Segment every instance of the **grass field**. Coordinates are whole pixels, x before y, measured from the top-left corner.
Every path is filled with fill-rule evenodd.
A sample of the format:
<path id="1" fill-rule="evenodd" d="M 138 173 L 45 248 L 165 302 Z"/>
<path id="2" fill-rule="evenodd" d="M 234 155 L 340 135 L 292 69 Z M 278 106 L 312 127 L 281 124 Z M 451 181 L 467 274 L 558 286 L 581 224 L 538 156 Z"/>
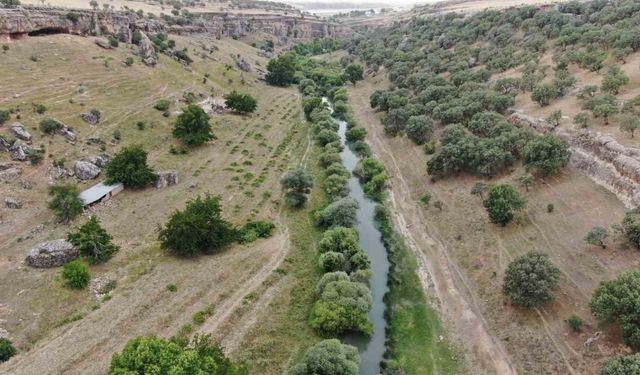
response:
<path id="1" fill-rule="evenodd" d="M 34 136 L 33 147 L 45 147 L 45 159 L 38 167 L 19 162 L 23 178 L 35 184 L 32 190 L 23 189 L 17 180 L 3 185 L 3 196 L 14 196 L 25 203 L 22 210 L 3 210 L 0 228 L 0 324 L 22 353 L 1 367 L 0 373 L 23 374 L 92 374 L 106 369 L 112 353 L 121 349 L 129 338 L 144 334 L 173 335 L 190 324 L 192 332 L 211 333 L 233 352 L 248 332 L 263 325 L 253 314 L 290 286 L 279 269 L 288 267 L 290 221 L 281 211 L 279 178 L 286 169 L 299 164 L 307 147 L 307 131 L 300 121 L 300 97 L 295 88 L 283 89 L 269 87 L 257 79 L 256 71 L 267 64 L 255 49 L 238 41 L 174 37 L 179 48 L 186 48 L 194 61 L 189 71 L 164 55 L 156 68 L 147 68 L 137 60 L 131 68 L 121 62 L 133 53 L 125 44 L 114 50 L 99 49 L 91 38 L 63 35 L 31 38 L 10 44 L 10 50 L 2 55 L 4 68 L 0 72 L 0 109 L 20 108 L 21 121 Z M 67 291 L 57 279 L 58 269 L 32 269 L 21 263 L 31 246 L 44 240 L 64 237 L 66 232 L 87 220 L 82 216 L 69 225 L 56 224 L 46 205 L 46 187 L 51 181 L 47 173 L 53 161 L 64 158 L 69 169 L 80 158 L 105 152 L 112 155 L 123 146 L 140 142 L 149 153 L 149 164 L 156 170 L 178 170 L 180 184 L 163 189 L 127 190 L 108 202 L 91 210 L 102 222 L 122 250 L 106 264 L 89 267 L 93 277 L 114 278 L 118 285 L 106 301 L 95 300 L 87 291 Z M 238 225 L 249 219 L 264 219 L 277 223 L 277 235 L 249 246 L 235 245 L 217 255 L 186 260 L 168 256 L 158 247 L 156 230 L 174 210 L 183 208 L 187 200 L 203 193 L 221 194 L 225 217 Z M 169 152 L 175 143 L 170 130 L 186 92 L 218 99 L 233 89 L 254 94 L 260 103 L 256 114 L 244 117 L 229 113 L 212 116 L 211 123 L 218 139 L 181 156 Z M 79 138 L 74 144 L 59 136 L 44 136 L 37 128 L 39 121 L 52 116 L 73 127 Z M 241 54 L 253 65 L 254 73 L 243 73 L 236 69 L 230 54 Z M 84 124 L 79 115 L 93 108 L 101 110 L 102 118 L 98 125 Z M 166 118 L 152 106 L 162 97 L 171 100 L 171 116 Z M 202 325 L 193 324 L 193 316 L 212 307 L 213 312 Z M 31 103 L 45 104 L 49 110 L 43 115 L 35 114 Z M 87 137 L 101 136 L 106 146 L 87 144 Z M 119 145 L 112 142 L 116 129 L 122 135 Z M 177 292 L 167 291 L 167 284 L 176 284 Z M 293 349 L 281 356 L 281 362 L 298 349 Z M 31 230 L 41 223 L 45 226 L 42 232 Z M 137 128 L 137 121 L 145 121 L 144 131 Z M 0 154 L 1 162 L 8 162 L 8 153 Z M 212 54 L 203 52 L 214 46 L 218 49 Z M 90 186 L 94 181 L 80 185 L 81 189 Z M 0 131 L 7 134 L 7 124 Z M 205 72 L 211 77 L 204 82 Z"/>
<path id="2" fill-rule="evenodd" d="M 640 254 L 629 248 L 621 238 L 613 239 L 606 250 L 588 245 L 582 240 L 590 228 L 596 225 L 606 226 L 620 222 L 626 209 L 615 196 L 570 167 L 559 176 L 537 181 L 529 193 L 516 180 L 524 171 L 519 168 L 509 175 L 500 176 L 488 182 L 507 182 L 518 187 L 529 201 L 528 209 L 519 215 L 515 223 L 505 228 L 497 227 L 489 223 L 480 199 L 470 194 L 471 187 L 479 179 L 463 175 L 432 183 L 426 172 L 427 154 L 405 137 L 390 138 L 385 135 L 378 116 L 368 105 L 369 93 L 388 84 L 383 76 L 371 77 L 351 90 L 350 99 L 359 121 L 369 132 L 369 138 L 377 157 L 384 162 L 391 174 L 392 196 L 396 226 L 406 237 L 419 262 L 419 274 L 428 281 L 427 294 L 433 299 L 446 330 L 451 333 L 453 342 L 463 349 L 466 373 L 548 373 L 595 374 L 606 357 L 621 351 L 620 338 L 617 332 L 606 330 L 596 345 L 589 348 L 583 346 L 584 341 L 601 329 L 590 314 L 588 303 L 599 281 L 611 279 L 620 272 L 636 268 L 640 262 Z M 557 300 L 538 311 L 528 312 L 511 306 L 501 293 L 502 279 L 507 264 L 516 257 L 530 250 L 545 251 L 563 272 Z M 582 332 L 572 333 L 564 320 L 575 313 L 585 321 Z M 443 210 L 422 204 L 418 199 L 428 192 L 432 195 L 432 202 L 443 202 Z M 554 204 L 554 213 L 547 212 L 547 204 Z"/>

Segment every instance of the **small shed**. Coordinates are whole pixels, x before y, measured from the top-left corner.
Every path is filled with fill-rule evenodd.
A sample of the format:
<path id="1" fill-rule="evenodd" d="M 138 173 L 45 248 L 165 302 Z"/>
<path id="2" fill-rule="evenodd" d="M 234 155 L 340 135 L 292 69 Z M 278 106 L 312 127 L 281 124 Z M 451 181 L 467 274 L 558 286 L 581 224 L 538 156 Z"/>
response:
<path id="1" fill-rule="evenodd" d="M 84 203 L 84 207 L 89 206 L 109 199 L 120 192 L 124 189 L 124 185 L 121 183 L 111 185 L 107 185 L 101 182 L 80 193 L 80 197 Z"/>

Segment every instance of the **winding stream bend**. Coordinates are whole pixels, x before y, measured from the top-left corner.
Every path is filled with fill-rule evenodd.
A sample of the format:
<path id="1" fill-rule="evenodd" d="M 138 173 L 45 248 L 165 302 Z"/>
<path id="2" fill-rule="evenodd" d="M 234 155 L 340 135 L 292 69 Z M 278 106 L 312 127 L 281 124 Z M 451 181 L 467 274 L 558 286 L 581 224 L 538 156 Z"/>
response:
<path id="1" fill-rule="evenodd" d="M 386 249 L 382 241 L 381 233 L 376 225 L 374 218 L 376 203 L 366 196 L 357 177 L 352 175 L 347 183 L 350 191 L 349 196 L 357 201 L 358 205 L 357 217 L 358 223 L 356 228 L 359 234 L 359 244 L 370 258 L 372 275 L 370 281 L 370 286 L 373 298 L 373 305 L 368 315 L 373 325 L 373 335 L 369 337 L 354 334 L 346 335 L 344 339 L 346 343 L 356 346 L 360 353 L 360 360 L 359 375 L 378 375 L 380 371 L 380 366 L 385 350 L 386 335 L 385 305 L 383 298 L 389 289 L 387 284 L 389 265 Z M 344 148 L 341 154 L 343 164 L 350 172 L 356 168 L 359 158 L 349 147 L 346 138 L 347 125 L 345 121 L 334 119 L 339 126 L 338 133 Z M 333 111 L 332 104 L 328 102 L 331 111 Z"/>

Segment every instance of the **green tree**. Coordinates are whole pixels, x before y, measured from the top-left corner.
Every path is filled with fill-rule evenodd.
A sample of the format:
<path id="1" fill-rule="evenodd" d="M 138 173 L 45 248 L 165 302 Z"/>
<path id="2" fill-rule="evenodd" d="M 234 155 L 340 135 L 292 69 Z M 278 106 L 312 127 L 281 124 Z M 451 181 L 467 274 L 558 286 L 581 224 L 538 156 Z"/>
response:
<path id="1" fill-rule="evenodd" d="M 289 53 L 274 59 L 270 60 L 267 66 L 268 74 L 267 72 L 266 79 L 267 83 L 271 85 L 287 87 L 288 86 L 295 82 L 295 74 L 296 70 L 295 63 L 295 54 Z"/>
<path id="2" fill-rule="evenodd" d="M 228 222 L 221 217 L 222 211 L 219 196 L 207 195 L 203 198 L 199 197 L 189 201 L 183 211 L 175 211 L 171 216 L 165 227 L 161 228 L 159 232 L 159 238 L 163 247 L 173 254 L 181 256 L 195 256 L 203 253 L 207 254 L 214 253 L 233 242 L 238 237 L 236 229 Z"/>
<path id="3" fill-rule="evenodd" d="M 160 111 L 167 111 L 170 107 L 171 102 L 169 100 L 165 99 L 160 99 L 154 106 L 154 108 Z"/>
<path id="4" fill-rule="evenodd" d="M 637 314 L 640 309 L 640 272 L 625 272 L 620 275 L 614 280 L 601 282 L 599 286 L 594 293 L 590 305 L 592 312 L 600 322 L 606 322 L 618 324 L 622 330 L 623 340 L 625 344 L 635 350 L 640 349 L 640 323 L 637 318 Z"/>
<path id="5" fill-rule="evenodd" d="M 345 70 L 345 75 L 347 80 L 351 82 L 354 86 L 355 85 L 357 81 L 363 80 L 364 78 L 363 74 L 364 74 L 362 66 L 357 64 L 353 64 L 348 66 Z"/>
<path id="6" fill-rule="evenodd" d="M 525 188 L 528 193 L 529 191 L 529 187 L 534 184 L 535 181 L 532 175 L 527 174 L 519 177 L 519 181 Z"/>
<path id="7" fill-rule="evenodd" d="M 197 146 L 202 144 L 215 138 L 209 121 L 210 117 L 201 107 L 195 104 L 191 104 L 178 116 L 174 125 L 173 136 L 181 140 L 189 146 Z"/>
<path id="8" fill-rule="evenodd" d="M 17 354 L 17 351 L 10 340 L 6 338 L 0 338 L 0 363 L 4 362 L 8 360 L 16 354 Z"/>
<path id="9" fill-rule="evenodd" d="M 120 182 L 126 186 L 135 187 L 144 187 L 154 182 L 157 178 L 154 172 L 147 164 L 147 154 L 139 144 L 135 144 L 124 148 L 117 153 L 107 167 L 106 172 L 107 178 L 105 182 L 108 184 L 112 184 Z"/>
<path id="10" fill-rule="evenodd" d="M 95 0 L 90 0 L 89 3 L 91 7 L 93 10 L 97 10 L 98 8 L 98 2 Z"/>
<path id="11" fill-rule="evenodd" d="M 311 374 L 318 375 L 357 375 L 359 366 L 359 356 L 357 348 L 349 345 L 343 344 L 337 339 L 330 339 L 319 342 L 307 350 L 300 362 L 292 367 L 289 373 L 291 375 L 307 375 Z"/>
<path id="12" fill-rule="evenodd" d="M 408 119 L 405 131 L 408 137 L 416 143 L 420 145 L 425 143 L 429 141 L 433 133 L 434 129 L 434 124 L 433 120 L 429 117 L 425 115 L 419 115 L 417 116 L 412 116 Z"/>
<path id="13" fill-rule="evenodd" d="M 88 270 L 86 266 L 79 260 L 75 260 L 65 264 L 61 273 L 62 280 L 67 287 L 74 289 L 82 289 L 86 288 L 89 284 L 90 280 L 90 275 Z"/>
<path id="14" fill-rule="evenodd" d="M 112 243 L 112 237 L 100 226 L 100 222 L 94 214 L 84 225 L 78 228 L 76 232 L 68 233 L 67 237 L 68 241 L 74 245 L 79 251 L 82 256 L 87 258 L 90 264 L 95 264 L 107 261 L 119 250 L 119 247 Z"/>
<path id="15" fill-rule="evenodd" d="M 306 173 L 303 169 L 299 168 L 294 170 L 289 171 L 281 178 L 280 182 L 283 189 L 285 189 L 285 202 L 288 206 L 296 208 L 303 207 L 307 200 L 307 195 L 310 193 L 313 186 L 313 180 L 311 176 Z"/>
<path id="16" fill-rule="evenodd" d="M 621 131 L 630 133 L 630 134 L 633 139 L 635 131 L 639 128 L 640 128 L 640 119 L 634 115 L 626 115 L 621 119 L 620 128 Z"/>
<path id="17" fill-rule="evenodd" d="M 608 229 L 598 226 L 594 226 L 587 234 L 584 240 L 589 244 L 597 246 L 601 246 L 603 249 L 606 248 L 606 244 L 604 243 L 605 239 L 609 236 Z"/>
<path id="18" fill-rule="evenodd" d="M 622 222 L 623 229 L 624 227 L 624 232 L 629 240 L 633 243 L 640 248 L 640 214 L 635 211 L 627 212 Z"/>
<path id="19" fill-rule="evenodd" d="M 610 358 L 604 362 L 603 366 L 600 372 L 600 375 L 623 375 L 640 374 L 640 353 L 631 355 L 621 356 Z"/>
<path id="20" fill-rule="evenodd" d="M 586 128 L 588 125 L 589 116 L 587 112 L 580 112 L 574 116 L 574 122 L 579 125 L 583 128 Z"/>
<path id="21" fill-rule="evenodd" d="M 503 288 L 503 293 L 510 299 L 512 303 L 521 306 L 531 309 L 536 308 L 554 299 L 560 274 L 560 270 L 552 264 L 547 254 L 536 252 L 530 252 L 517 258 L 509 264 L 505 273 Z"/>
<path id="22" fill-rule="evenodd" d="M 510 185 L 504 184 L 490 186 L 488 197 L 483 203 L 488 212 L 490 221 L 495 224 L 500 224 L 504 226 L 513 220 L 514 215 L 514 211 L 518 211 L 524 209 L 527 203 L 526 199 L 522 197 L 518 191 Z"/>
<path id="23" fill-rule="evenodd" d="M 602 117 L 603 119 L 604 125 L 608 125 L 610 116 L 615 114 L 619 112 L 619 110 L 617 106 L 607 103 L 603 103 L 594 107 L 592 111 L 595 117 Z"/>
<path id="24" fill-rule="evenodd" d="M 196 335 L 191 343 L 185 340 L 167 340 L 153 336 L 145 337 L 138 337 L 130 340 L 126 345 L 121 353 L 114 354 L 111 361 L 109 375 L 143 375 L 156 374 L 160 375 L 179 374 L 247 375 L 249 371 L 233 364 L 224 354 L 222 348 L 213 343 L 209 335 Z"/>
<path id="25" fill-rule="evenodd" d="M 536 86 L 533 90 L 531 95 L 531 99 L 536 102 L 541 106 L 546 106 L 550 104 L 551 100 L 556 97 L 556 89 L 553 85 L 549 84 L 543 84 Z"/>
<path id="26" fill-rule="evenodd" d="M 225 103 L 227 107 L 244 114 L 251 113 L 255 111 L 257 107 L 257 101 L 250 94 L 240 93 L 233 91 L 225 97 Z"/>
<path id="27" fill-rule="evenodd" d="M 602 91 L 613 95 L 617 95 L 621 87 L 629 82 L 629 77 L 621 70 L 619 66 L 615 65 L 610 68 L 608 73 L 603 79 L 601 87 Z"/>
<path id="28" fill-rule="evenodd" d="M 16 8 L 16 7 L 21 5 L 21 2 L 18 0 L 0 0 L 0 3 L 1 7 L 8 8 Z"/>
<path id="29" fill-rule="evenodd" d="M 316 220 L 318 225 L 328 228 L 333 227 L 353 227 L 357 222 L 357 212 L 358 204 L 353 198 L 342 198 L 330 204 L 323 210 L 316 213 Z"/>
<path id="30" fill-rule="evenodd" d="M 562 168 L 568 164 L 570 157 L 570 153 L 568 143 L 564 140 L 551 134 L 546 134 L 528 143 L 527 143 L 523 150 L 523 160 L 525 167 L 529 170 L 533 169 L 538 171 L 544 176 L 555 174 Z"/>
<path id="31" fill-rule="evenodd" d="M 562 112 L 561 110 L 557 110 L 553 112 L 546 118 L 546 121 L 555 126 L 559 126 L 560 121 L 562 117 Z"/>
<path id="32" fill-rule="evenodd" d="M 372 305 L 372 299 L 371 292 L 365 284 L 357 282 L 342 280 L 338 280 L 329 283 L 325 286 L 319 299 L 315 304 L 312 310 L 310 320 L 310 324 L 312 328 L 322 335 L 330 337 L 335 336 L 347 331 L 357 331 L 366 334 L 372 334 L 372 327 L 368 317 L 368 312 Z"/>
<path id="33" fill-rule="evenodd" d="M 48 207 L 53 211 L 59 221 L 66 223 L 73 219 L 82 213 L 83 203 L 79 196 L 79 191 L 77 186 L 68 184 L 70 185 L 61 185 L 49 186 L 48 191 L 49 195 L 52 196 L 52 200 L 48 203 Z"/>

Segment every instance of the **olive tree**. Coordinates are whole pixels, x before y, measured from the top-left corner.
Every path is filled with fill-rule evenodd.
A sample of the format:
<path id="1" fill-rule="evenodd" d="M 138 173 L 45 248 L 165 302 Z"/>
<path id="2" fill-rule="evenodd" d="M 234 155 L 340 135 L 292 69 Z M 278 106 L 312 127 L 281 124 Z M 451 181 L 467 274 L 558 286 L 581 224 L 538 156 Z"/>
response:
<path id="1" fill-rule="evenodd" d="M 299 363 L 293 366 L 288 374 L 293 375 L 306 375 L 310 374 L 321 375 L 357 375 L 359 367 L 359 356 L 357 348 L 349 345 L 342 344 L 338 339 L 330 339 L 319 342 L 307 350 Z"/>
<path id="2" fill-rule="evenodd" d="M 523 150 L 523 160 L 525 167 L 529 170 L 533 169 L 539 171 L 544 177 L 556 173 L 568 164 L 570 157 L 570 153 L 568 143 L 564 140 L 551 134 L 546 134 L 528 143 L 527 143 Z"/>
<path id="3" fill-rule="evenodd" d="M 533 90 L 531 95 L 531 99 L 536 102 L 541 106 L 546 106 L 550 104 L 551 100 L 556 97 L 556 89 L 553 85 L 549 84 L 543 84 L 536 86 Z"/>
<path id="4" fill-rule="evenodd" d="M 634 136 L 635 131 L 639 128 L 640 128 L 640 119 L 634 115 L 627 115 L 622 118 L 620 125 L 620 130 L 623 132 L 628 132 L 631 136 L 632 139 Z"/>
<path id="5" fill-rule="evenodd" d="M 532 309 L 540 306 L 554 299 L 560 274 L 560 270 L 552 264 L 547 254 L 533 251 L 517 258 L 509 264 L 505 273 L 503 288 L 503 293 L 510 299 L 513 304 Z"/>
<path id="6" fill-rule="evenodd" d="M 406 135 L 416 143 L 420 145 L 430 140 L 434 130 L 434 124 L 433 120 L 429 117 L 425 115 L 410 116 L 405 129 Z"/>
<path id="7" fill-rule="evenodd" d="M 288 171 L 281 179 L 280 182 L 282 187 L 285 191 L 285 202 L 288 206 L 296 208 L 303 207 L 307 200 L 307 195 L 310 193 L 313 186 L 313 180 L 311 176 L 306 173 L 303 169 L 300 168 Z"/>
<path id="8" fill-rule="evenodd" d="M 490 187 L 488 197 L 483 203 L 488 213 L 490 221 L 495 224 L 499 224 L 504 226 L 513 220 L 514 215 L 514 211 L 518 211 L 524 209 L 527 203 L 526 199 L 522 197 L 518 191 L 510 185 L 506 184 L 498 184 Z"/>

